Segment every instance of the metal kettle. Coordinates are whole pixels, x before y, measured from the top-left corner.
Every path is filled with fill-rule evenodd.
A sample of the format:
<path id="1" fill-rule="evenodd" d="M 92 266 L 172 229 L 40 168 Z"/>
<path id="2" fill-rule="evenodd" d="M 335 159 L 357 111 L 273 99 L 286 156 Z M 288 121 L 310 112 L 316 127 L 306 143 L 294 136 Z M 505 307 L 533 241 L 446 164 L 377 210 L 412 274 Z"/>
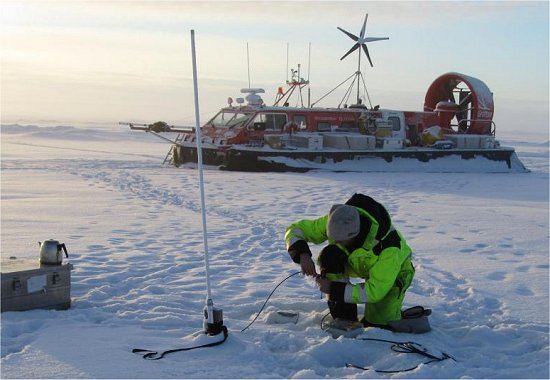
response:
<path id="1" fill-rule="evenodd" d="M 68 258 L 68 253 L 65 244 L 55 240 L 50 239 L 43 242 L 38 242 L 40 249 L 40 263 L 48 265 L 61 265 L 63 260 L 63 256 L 62 251 L 64 251 L 66 257 Z"/>

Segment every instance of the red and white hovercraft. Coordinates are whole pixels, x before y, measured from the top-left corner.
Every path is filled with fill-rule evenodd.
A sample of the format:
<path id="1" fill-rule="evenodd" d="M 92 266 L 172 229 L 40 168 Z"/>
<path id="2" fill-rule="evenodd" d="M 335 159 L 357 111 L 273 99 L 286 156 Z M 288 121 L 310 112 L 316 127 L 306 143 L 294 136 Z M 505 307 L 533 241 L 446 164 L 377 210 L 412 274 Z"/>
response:
<path id="1" fill-rule="evenodd" d="M 493 94 L 482 80 L 458 73 L 446 73 L 435 80 L 429 87 L 425 97 L 423 111 L 401 111 L 385 109 L 372 105 L 361 70 L 361 56 L 363 51 L 372 67 L 372 63 L 366 43 L 389 38 L 365 37 L 366 17 L 359 37 L 338 28 L 357 42 L 341 59 L 358 49 L 358 70 L 316 102 L 310 103 L 309 81 L 300 77 L 299 70 L 293 71 L 286 90 L 279 88 L 273 106 L 266 105 L 260 95 L 265 90 L 258 88 L 241 89 L 248 96 L 237 99 L 237 106 L 229 97 L 229 106 L 222 109 L 201 128 L 204 163 L 228 170 L 255 171 L 305 171 L 316 169 L 339 171 L 413 171 L 452 172 L 520 172 L 527 171 L 512 148 L 501 146 L 495 135 Z M 197 163 L 197 155 L 194 128 L 170 126 L 162 121 L 153 124 L 121 123 L 133 129 L 146 131 L 169 141 L 172 145 L 164 161 L 177 166 L 187 163 Z M 324 108 L 315 105 L 327 95 L 346 83 L 348 88 L 337 107 Z M 166 132 L 178 134 L 174 140 L 159 134 Z M 356 92 L 355 104 L 347 105 L 350 95 Z M 289 106 L 292 95 L 296 98 L 297 107 Z M 305 106 L 303 92 L 307 87 L 307 101 Z"/>

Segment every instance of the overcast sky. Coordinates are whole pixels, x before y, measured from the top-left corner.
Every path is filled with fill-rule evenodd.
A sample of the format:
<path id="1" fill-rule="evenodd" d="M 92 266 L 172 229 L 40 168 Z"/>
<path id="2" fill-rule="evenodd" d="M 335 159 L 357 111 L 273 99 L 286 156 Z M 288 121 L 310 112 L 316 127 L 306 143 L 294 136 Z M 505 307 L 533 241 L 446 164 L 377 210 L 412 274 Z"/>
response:
<path id="1" fill-rule="evenodd" d="M 94 121 L 108 123 L 123 120 L 163 120 L 176 123 L 190 123 L 193 113 L 189 30 L 194 27 L 197 35 L 202 119 L 226 104 L 227 96 L 238 97 L 240 88 L 247 86 L 246 41 L 250 47 L 252 86 L 266 88 L 265 101 L 271 103 L 277 87 L 286 79 L 286 42 L 290 43 L 290 62 L 293 67 L 299 62 L 306 71 L 308 42 L 312 44 L 311 71 L 313 99 L 317 98 L 355 71 L 357 63 L 355 54 L 340 63 L 340 58 L 354 43 L 337 29 L 337 25 L 358 35 L 365 13 L 369 14 L 367 36 L 390 37 L 389 41 L 374 42 L 368 45 L 375 68 L 363 66 L 372 101 L 385 108 L 421 110 L 426 89 L 434 79 L 445 72 L 457 71 L 482 79 L 494 93 L 496 126 L 506 130 L 547 131 L 549 91 L 549 2 L 201 2 L 31 2 L 1 1 L 1 115 L 3 123 L 19 121 L 72 123 Z M 336 95 L 323 104 L 329 106 L 340 97 Z"/>

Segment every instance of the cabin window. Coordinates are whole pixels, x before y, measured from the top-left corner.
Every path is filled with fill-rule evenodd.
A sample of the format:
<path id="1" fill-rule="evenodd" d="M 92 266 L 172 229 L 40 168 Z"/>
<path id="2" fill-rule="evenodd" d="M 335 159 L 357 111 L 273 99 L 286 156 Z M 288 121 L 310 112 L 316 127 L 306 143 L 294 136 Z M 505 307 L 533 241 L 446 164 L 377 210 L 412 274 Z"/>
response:
<path id="1" fill-rule="evenodd" d="M 302 130 L 307 128 L 306 117 L 305 115 L 295 115 L 293 118 L 293 120 L 296 124 L 298 127 L 298 129 Z"/>
<path id="2" fill-rule="evenodd" d="M 328 122 L 318 122 L 317 127 L 317 128 L 319 132 L 330 132 L 331 130 L 331 124 Z"/>
<path id="3" fill-rule="evenodd" d="M 388 122 L 390 122 L 392 126 L 392 130 L 395 131 L 400 131 L 401 129 L 401 127 L 400 118 L 396 116 L 392 116 L 388 117 Z"/>
<path id="4" fill-rule="evenodd" d="M 357 123 L 353 122 L 342 122 L 341 127 L 340 125 L 340 130 L 350 132 L 358 132 L 358 130 Z"/>
<path id="5" fill-rule="evenodd" d="M 252 129 L 257 130 L 282 131 L 284 127 L 287 122 L 287 114 L 274 114 L 276 113 L 270 114 L 261 113 L 257 114 L 253 121 Z"/>
<path id="6" fill-rule="evenodd" d="M 215 116 L 210 122 L 211 125 L 215 127 L 226 127 L 231 128 L 238 127 L 242 127 L 245 123 L 250 117 L 250 114 L 241 113 L 237 112 L 226 112 L 222 111 Z"/>

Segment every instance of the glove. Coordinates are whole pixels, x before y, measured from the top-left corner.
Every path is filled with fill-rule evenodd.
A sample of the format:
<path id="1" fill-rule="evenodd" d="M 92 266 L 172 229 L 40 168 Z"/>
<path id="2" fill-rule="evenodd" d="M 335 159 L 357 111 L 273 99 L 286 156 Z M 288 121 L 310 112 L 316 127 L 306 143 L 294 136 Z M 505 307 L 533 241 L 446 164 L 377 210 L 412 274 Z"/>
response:
<path id="1" fill-rule="evenodd" d="M 306 241 L 304 240 L 298 240 L 288 248 L 288 252 L 293 261 L 301 266 L 302 273 L 312 276 L 317 276 L 315 265 L 312 259 L 312 254 Z"/>
<path id="2" fill-rule="evenodd" d="M 330 294 L 331 286 L 331 281 L 323 277 L 320 276 L 316 278 L 316 282 L 318 286 L 320 291 L 325 294 Z"/>
<path id="3" fill-rule="evenodd" d="M 314 263 L 310 255 L 306 253 L 302 253 L 300 256 L 300 264 L 302 272 L 306 275 L 313 276 L 317 276 L 316 268 Z"/>

